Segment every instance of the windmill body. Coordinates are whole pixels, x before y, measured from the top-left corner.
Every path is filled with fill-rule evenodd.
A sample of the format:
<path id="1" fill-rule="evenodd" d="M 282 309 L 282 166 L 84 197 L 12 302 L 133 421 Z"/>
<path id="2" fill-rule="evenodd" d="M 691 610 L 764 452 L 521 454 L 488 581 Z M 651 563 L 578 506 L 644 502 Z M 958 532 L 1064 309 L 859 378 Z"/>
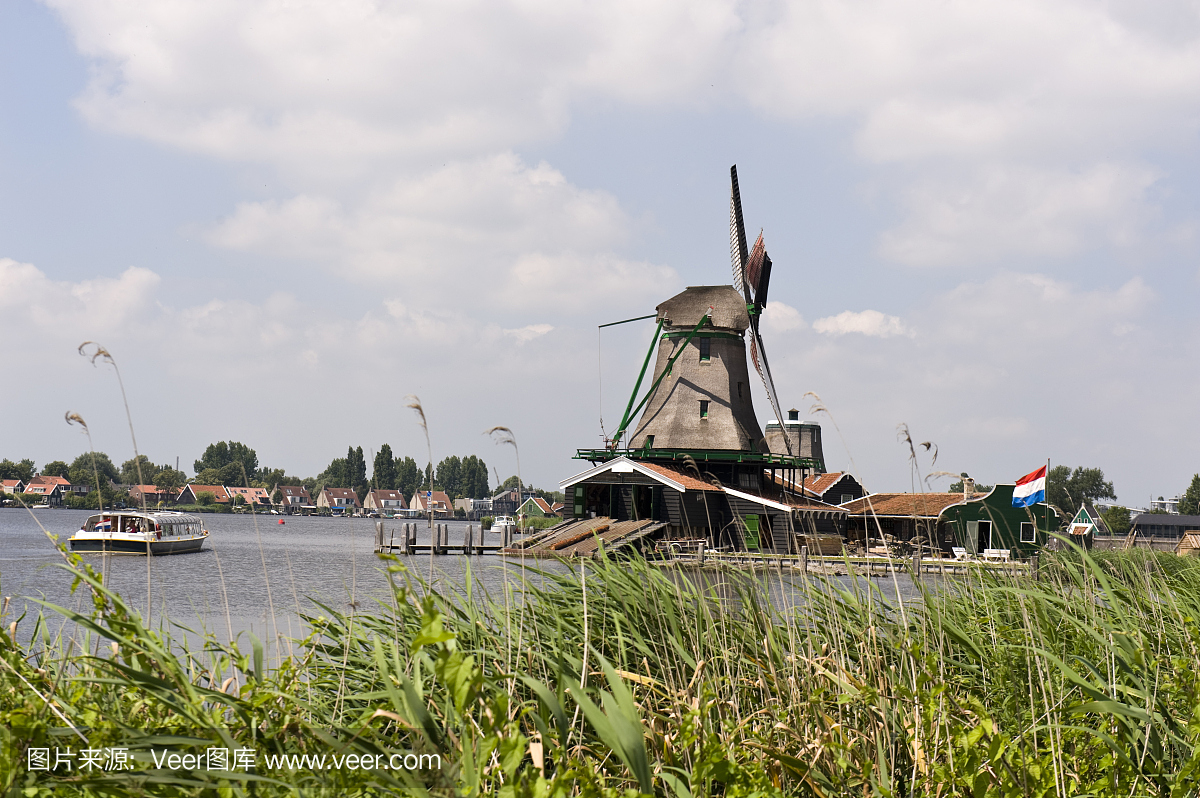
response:
<path id="1" fill-rule="evenodd" d="M 730 286 L 699 286 L 690 288 L 657 306 L 657 317 L 662 326 L 654 372 L 655 388 L 630 439 L 630 447 L 637 450 L 722 450 L 744 452 L 767 451 L 752 402 L 744 336 L 751 322 L 743 298 Z M 703 321 L 699 330 L 688 336 Z"/>

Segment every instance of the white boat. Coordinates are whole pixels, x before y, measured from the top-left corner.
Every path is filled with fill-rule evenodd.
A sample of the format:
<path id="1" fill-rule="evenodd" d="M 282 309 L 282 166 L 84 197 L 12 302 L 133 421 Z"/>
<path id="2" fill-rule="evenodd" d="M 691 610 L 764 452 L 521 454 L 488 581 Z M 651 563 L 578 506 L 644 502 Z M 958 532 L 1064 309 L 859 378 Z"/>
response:
<path id="1" fill-rule="evenodd" d="M 167 555 L 200 551 L 208 535 L 199 517 L 172 511 L 158 511 L 150 512 L 119 510 L 90 516 L 78 532 L 69 539 L 71 551 L 141 555 Z"/>
<path id="2" fill-rule="evenodd" d="M 504 535 L 507 528 L 509 539 L 517 533 L 517 526 L 515 520 L 510 516 L 498 516 L 493 519 L 491 531 L 503 535 Z"/>

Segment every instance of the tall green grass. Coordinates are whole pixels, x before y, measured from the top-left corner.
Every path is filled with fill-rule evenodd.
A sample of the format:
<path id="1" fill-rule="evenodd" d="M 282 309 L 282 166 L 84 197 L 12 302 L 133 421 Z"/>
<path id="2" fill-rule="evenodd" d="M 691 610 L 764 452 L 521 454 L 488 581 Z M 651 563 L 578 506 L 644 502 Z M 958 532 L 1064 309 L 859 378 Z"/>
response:
<path id="1" fill-rule="evenodd" d="M 870 581 L 665 571 L 641 560 L 605 561 L 508 581 L 509 595 L 487 595 L 470 582 L 456 595 L 434 595 L 396 560 L 382 558 L 394 584 L 392 601 L 343 613 L 325 606 L 294 654 L 270 666 L 257 640 L 180 650 L 166 628 L 147 629 L 140 616 L 83 567 L 72 565 L 81 588 L 92 590 L 94 610 L 86 615 L 59 608 L 81 631 L 72 642 L 53 641 L 41 620 L 29 645 L 7 630 L 0 647 L 0 783 L 5 795 L 330 795 L 411 794 L 533 796 L 656 794 L 678 798 L 770 795 L 1192 795 L 1200 773 L 1200 568 L 1163 556 L 1108 554 L 1098 559 L 1076 551 L 1044 562 L 1040 581 L 984 575 L 928 585 L 917 601 L 903 606 Z M 396 751 L 441 755 L 441 770 L 270 770 L 263 766 L 268 753 L 386 755 Z M 133 767 L 126 771 L 54 774 L 26 770 L 28 748 L 130 748 Z M 152 750 L 202 751 L 209 746 L 254 749 L 259 768 L 226 772 L 155 768 Z"/>

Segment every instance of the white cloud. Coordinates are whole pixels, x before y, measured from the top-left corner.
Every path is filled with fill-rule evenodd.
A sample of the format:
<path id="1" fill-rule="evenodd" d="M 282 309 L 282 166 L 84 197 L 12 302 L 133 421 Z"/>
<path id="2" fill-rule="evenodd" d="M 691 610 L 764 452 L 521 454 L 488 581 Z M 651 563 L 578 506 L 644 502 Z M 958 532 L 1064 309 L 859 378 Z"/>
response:
<path id="1" fill-rule="evenodd" d="M 612 296 L 655 297 L 676 282 L 675 272 L 667 267 L 625 260 L 612 251 L 627 241 L 630 221 L 613 197 L 605 192 L 581 190 L 545 163 L 530 167 L 510 153 L 468 162 L 456 162 L 414 179 L 399 179 L 348 208 L 327 197 L 300 195 L 286 202 L 245 203 L 209 232 L 209 241 L 221 247 L 264 254 L 317 260 L 357 282 L 397 289 L 429 299 L 444 298 L 452 286 L 471 286 L 472 291 L 455 291 L 456 303 L 493 303 L 498 296 L 509 306 L 527 308 L 543 305 L 574 307 Z"/>
<path id="2" fill-rule="evenodd" d="M 1136 240 L 1148 214 L 1145 195 L 1162 173 L 1144 164 L 1100 163 L 1081 171 L 992 166 L 951 180 L 921 179 L 908 191 L 903 203 L 907 216 L 899 226 L 882 234 L 880 250 L 885 257 L 911 265 L 957 265 L 1000 260 L 1009 255 L 1066 256 L 1101 242 L 1126 245 Z"/>
<path id="3" fill-rule="evenodd" d="M 452 191 L 472 192 L 474 173 L 489 174 L 489 157 L 561 135 L 575 107 L 612 103 L 666 109 L 754 108 L 762 115 L 790 120 L 833 119 L 850 124 L 860 158 L 900 169 L 880 174 L 904 206 L 905 220 L 882 239 L 880 252 L 903 263 L 942 265 L 1004 253 L 1062 255 L 1089 246 L 1095 230 L 1128 240 L 1144 215 L 1147 188 L 1159 175 L 1143 153 L 1189 147 L 1200 126 L 1200 12 L 1193 4 L 1017 0 L 948 5 L 932 0 L 773 3 L 726 0 L 585 3 L 537 1 L 385 4 L 356 0 L 343 3 L 221 0 L 132 6 L 115 0 L 50 0 L 92 63 L 93 75 L 77 106 L 93 126 L 226 160 L 277 166 L 300 191 L 290 202 L 243 206 L 217 237 L 230 244 L 262 239 L 239 228 L 265 218 L 315 219 L 318 232 L 299 238 L 318 252 L 352 234 L 375 238 L 404 237 L 405 224 L 373 225 L 368 205 L 384 209 Z M 409 221 L 445 231 L 447 247 L 496 220 L 485 205 L 444 207 L 435 201 Z M 324 186 L 374 185 L 375 195 L 336 201 Z M 612 216 L 590 196 L 577 209 L 603 229 Z M 438 162 L 462 164 L 461 172 L 430 170 Z M 522 211 L 521 203 L 501 202 L 499 210 Z"/>
<path id="4" fill-rule="evenodd" d="M 913 337 L 914 333 L 903 323 L 899 317 L 887 315 L 875 310 L 865 310 L 860 312 L 846 311 L 836 315 L 819 319 L 813 322 L 813 330 L 826 335 L 837 336 L 854 333 L 870 337 L 887 338 L 897 336 Z"/>
<path id="5" fill-rule="evenodd" d="M 115 278 L 100 277 L 73 283 L 52 280 L 35 266 L 0 257 L 0 306 L 4 311 L 5 340 L 14 341 L 24 338 L 21 329 L 38 330 L 57 339 L 72 338 L 94 332 L 99 334 L 131 324 L 137 326 L 142 320 L 142 316 L 152 305 L 151 300 L 161 278 L 147 269 L 131 267 Z"/>
<path id="6" fill-rule="evenodd" d="M 802 329 L 806 326 L 804 319 L 797 309 L 776 300 L 767 303 L 763 311 L 762 322 L 764 331 L 773 334 L 777 334 Z"/>
<path id="7" fill-rule="evenodd" d="M 519 344 L 523 344 L 541 336 L 545 335 L 554 329 L 553 325 L 545 324 L 535 324 L 513 329 L 505 329 L 503 333 L 515 339 Z"/>

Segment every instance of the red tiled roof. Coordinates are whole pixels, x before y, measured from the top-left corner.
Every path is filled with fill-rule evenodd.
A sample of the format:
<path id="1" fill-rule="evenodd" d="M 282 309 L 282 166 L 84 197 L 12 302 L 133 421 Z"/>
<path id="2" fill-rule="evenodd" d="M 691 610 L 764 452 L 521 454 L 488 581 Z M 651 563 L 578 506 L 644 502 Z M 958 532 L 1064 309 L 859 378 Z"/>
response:
<path id="1" fill-rule="evenodd" d="M 723 488 L 695 477 L 685 472 L 682 467 L 677 468 L 662 464 L 642 461 L 639 464 L 665 477 L 683 485 L 686 490 L 693 490 L 723 492 Z"/>
<path id="2" fill-rule="evenodd" d="M 845 472 L 830 472 L 811 476 L 804 478 L 803 487 L 819 496 L 832 487 L 845 476 Z"/>
<path id="3" fill-rule="evenodd" d="M 200 492 L 208 492 L 213 494 L 217 502 L 226 502 L 230 500 L 229 495 L 223 486 L 217 485 L 201 485 L 194 484 L 186 486 L 183 490 L 185 491 L 190 488 L 193 496 L 197 496 Z"/>
<path id="4" fill-rule="evenodd" d="M 937 517 L 944 508 L 963 502 L 963 493 L 880 493 L 867 496 L 841 505 L 852 515 L 866 515 L 901 517 Z"/>
<path id="5" fill-rule="evenodd" d="M 67 479 L 56 476 L 50 476 L 36 475 L 26 484 L 33 485 L 58 485 L 70 487 L 71 483 Z"/>
<path id="6" fill-rule="evenodd" d="M 549 504 L 541 497 L 533 497 L 534 502 L 544 513 L 553 514 L 553 511 Z"/>

